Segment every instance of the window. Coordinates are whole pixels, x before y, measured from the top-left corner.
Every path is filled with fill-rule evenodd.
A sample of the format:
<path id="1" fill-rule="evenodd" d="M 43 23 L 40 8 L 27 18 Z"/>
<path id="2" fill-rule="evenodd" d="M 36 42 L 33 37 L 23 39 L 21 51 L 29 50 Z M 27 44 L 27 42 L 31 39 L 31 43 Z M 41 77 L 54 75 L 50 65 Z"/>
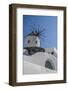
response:
<path id="1" fill-rule="evenodd" d="M 28 43 L 30 43 L 30 40 L 28 40 Z"/>
<path id="2" fill-rule="evenodd" d="M 37 41 L 34 42 L 37 44 Z"/>

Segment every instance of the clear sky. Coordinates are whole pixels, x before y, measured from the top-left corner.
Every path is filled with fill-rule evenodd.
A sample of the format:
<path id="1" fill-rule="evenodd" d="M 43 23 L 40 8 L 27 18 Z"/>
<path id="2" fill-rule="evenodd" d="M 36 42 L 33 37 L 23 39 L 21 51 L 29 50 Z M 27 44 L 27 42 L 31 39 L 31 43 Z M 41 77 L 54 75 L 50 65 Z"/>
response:
<path id="1" fill-rule="evenodd" d="M 23 15 L 23 28 L 24 36 L 28 35 L 30 33 L 36 29 L 37 29 L 37 31 L 39 26 L 39 31 L 43 30 L 43 32 L 42 32 L 40 37 L 41 47 L 44 48 L 57 48 L 57 16 L 44 16 L 30 15 Z M 35 29 L 32 28 L 35 27 Z"/>

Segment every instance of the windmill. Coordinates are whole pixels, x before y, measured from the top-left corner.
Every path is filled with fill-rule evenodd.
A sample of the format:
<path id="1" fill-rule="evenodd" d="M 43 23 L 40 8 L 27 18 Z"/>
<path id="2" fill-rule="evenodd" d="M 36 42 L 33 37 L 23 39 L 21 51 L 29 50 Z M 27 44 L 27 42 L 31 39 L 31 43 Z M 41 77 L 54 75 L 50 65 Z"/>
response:
<path id="1" fill-rule="evenodd" d="M 41 40 L 40 39 L 42 38 L 47 38 L 45 37 L 44 37 L 44 33 L 45 29 L 40 30 L 39 26 L 39 24 L 37 28 L 35 27 L 35 23 L 34 26 L 32 28 L 32 32 L 25 36 L 24 39 L 25 46 L 24 49 L 27 49 L 30 55 L 31 54 L 32 56 L 33 53 L 41 51 L 42 52 L 46 51 L 43 49 L 45 48 L 41 48 L 40 43 L 41 45 Z"/>

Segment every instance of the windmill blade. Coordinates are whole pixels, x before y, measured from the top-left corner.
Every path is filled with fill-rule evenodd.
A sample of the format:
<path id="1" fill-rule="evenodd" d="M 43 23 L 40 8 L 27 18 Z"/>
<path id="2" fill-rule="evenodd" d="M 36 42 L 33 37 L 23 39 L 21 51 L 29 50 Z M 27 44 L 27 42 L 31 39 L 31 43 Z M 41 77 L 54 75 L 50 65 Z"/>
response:
<path id="1" fill-rule="evenodd" d="M 36 25 L 31 21 L 30 25 L 31 29 L 31 31 L 37 30 L 36 29 Z"/>
<path id="2" fill-rule="evenodd" d="M 37 31 L 37 29 L 35 23 L 32 27 L 33 30 L 31 31 Z"/>
<path id="3" fill-rule="evenodd" d="M 43 34 L 41 33 L 38 35 L 41 37 L 46 37 L 47 36 L 44 32 Z"/>
<path id="4" fill-rule="evenodd" d="M 30 32 L 29 34 L 25 35 L 24 38 L 25 38 L 31 34 Z"/>
<path id="5" fill-rule="evenodd" d="M 48 37 L 42 35 L 38 37 L 43 38 L 47 39 L 46 38 Z"/>
<path id="6" fill-rule="evenodd" d="M 41 39 L 46 39 L 48 37 L 42 37 L 41 35 L 40 39 L 43 38 Z"/>
<path id="7" fill-rule="evenodd" d="M 48 36 L 48 34 L 43 32 L 38 35 L 40 36 L 44 36 L 44 37 Z"/>
<path id="8" fill-rule="evenodd" d="M 37 31 L 39 32 L 39 29 L 40 27 L 38 23 L 38 27 Z"/>
<path id="9" fill-rule="evenodd" d="M 47 33 L 41 33 L 38 35 L 43 36 L 47 36 Z"/>
<path id="10" fill-rule="evenodd" d="M 41 33 L 47 29 L 43 29 L 38 32 Z"/>

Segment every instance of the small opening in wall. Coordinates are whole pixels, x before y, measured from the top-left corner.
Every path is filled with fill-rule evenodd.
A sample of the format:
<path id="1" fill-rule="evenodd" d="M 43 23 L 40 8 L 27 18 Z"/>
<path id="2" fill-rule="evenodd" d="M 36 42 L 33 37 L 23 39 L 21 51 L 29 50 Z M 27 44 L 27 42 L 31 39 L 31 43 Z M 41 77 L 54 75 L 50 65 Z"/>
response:
<path id="1" fill-rule="evenodd" d="M 55 52 L 51 52 L 52 56 L 54 53 Z"/>
<path id="2" fill-rule="evenodd" d="M 53 69 L 53 67 L 51 63 L 49 62 L 51 61 L 46 61 L 45 66 L 46 68 Z"/>

